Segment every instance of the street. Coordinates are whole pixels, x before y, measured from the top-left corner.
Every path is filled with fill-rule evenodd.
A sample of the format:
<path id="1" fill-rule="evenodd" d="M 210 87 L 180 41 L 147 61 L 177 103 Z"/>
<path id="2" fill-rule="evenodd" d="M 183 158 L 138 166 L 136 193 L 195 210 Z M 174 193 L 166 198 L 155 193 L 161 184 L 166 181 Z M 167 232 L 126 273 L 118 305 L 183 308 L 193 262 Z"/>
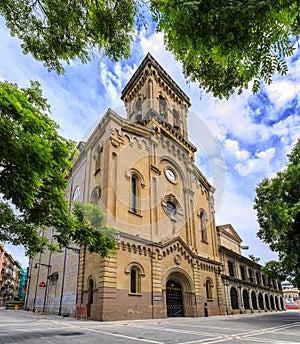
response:
<path id="1" fill-rule="evenodd" d="M 300 343 L 300 318 L 299 311 L 290 311 L 267 313 L 202 318 L 173 318 L 150 320 L 103 322 L 80 320 L 47 314 L 39 314 L 21 310 L 17 311 L 10 311 L 0 308 L 0 344 L 17 343 L 43 343 L 68 344 L 90 343 L 113 344 L 117 343 L 132 344 L 144 343 L 165 344 L 185 344 L 242 343 L 246 344 L 260 343 L 287 344 Z"/>

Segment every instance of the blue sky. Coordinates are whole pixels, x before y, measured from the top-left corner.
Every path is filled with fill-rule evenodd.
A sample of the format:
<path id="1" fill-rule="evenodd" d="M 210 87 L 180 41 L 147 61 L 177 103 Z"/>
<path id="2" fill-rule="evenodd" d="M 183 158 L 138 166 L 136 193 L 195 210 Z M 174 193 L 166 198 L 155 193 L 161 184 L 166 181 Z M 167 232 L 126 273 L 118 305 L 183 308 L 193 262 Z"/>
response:
<path id="1" fill-rule="evenodd" d="M 175 61 L 171 53 L 164 48 L 162 35 L 154 32 L 153 28 L 147 32 L 141 31 L 132 47 L 132 57 L 128 60 L 124 60 L 114 63 L 101 56 L 83 66 L 78 60 L 66 67 L 66 76 L 60 76 L 48 71 L 41 63 L 34 61 L 30 55 L 23 55 L 18 39 L 12 38 L 6 28 L 4 20 L 0 17 L 0 79 L 16 83 L 23 87 L 29 86 L 29 80 L 37 80 L 41 83 L 44 94 L 51 106 L 52 112 L 51 117 L 59 124 L 61 135 L 77 141 L 81 140 L 88 128 L 100 118 L 109 107 L 121 114 L 125 113 L 120 98 L 122 89 L 146 54 L 150 52 L 153 56 L 190 98 L 192 104 L 189 114 L 190 139 L 198 148 L 196 162 L 201 171 L 217 189 L 215 197 L 216 221 L 218 225 L 229 223 L 237 230 L 243 240 L 243 244 L 249 246 L 249 250 L 244 251 L 244 255 L 253 254 L 261 259 L 261 263 L 277 257 L 256 236 L 258 226 L 253 208 L 253 201 L 257 184 L 265 177 L 271 177 L 286 165 L 288 154 L 299 137 L 300 129 L 299 95 L 300 57 L 299 48 L 289 62 L 289 74 L 283 78 L 276 75 L 273 85 L 268 86 L 264 85 L 259 93 L 254 95 L 248 90 L 239 96 L 235 95 L 228 100 L 218 100 L 203 91 L 194 83 L 187 84 L 183 76 L 181 64 Z M 27 261 L 22 248 L 6 244 L 6 249 L 26 267 Z"/>

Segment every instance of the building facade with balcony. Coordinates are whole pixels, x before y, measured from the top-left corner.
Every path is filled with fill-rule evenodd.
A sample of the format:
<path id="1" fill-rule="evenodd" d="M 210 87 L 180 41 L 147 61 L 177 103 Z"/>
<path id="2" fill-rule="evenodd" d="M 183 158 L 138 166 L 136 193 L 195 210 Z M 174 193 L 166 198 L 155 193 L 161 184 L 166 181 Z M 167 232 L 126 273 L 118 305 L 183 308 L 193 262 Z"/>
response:
<path id="1" fill-rule="evenodd" d="M 20 280 L 22 269 L 20 263 L 11 256 L 5 249 L 4 245 L 0 243 L 0 272 L 1 270 L 0 279 L 0 306 L 5 306 L 6 302 L 19 299 L 19 292 Z"/>

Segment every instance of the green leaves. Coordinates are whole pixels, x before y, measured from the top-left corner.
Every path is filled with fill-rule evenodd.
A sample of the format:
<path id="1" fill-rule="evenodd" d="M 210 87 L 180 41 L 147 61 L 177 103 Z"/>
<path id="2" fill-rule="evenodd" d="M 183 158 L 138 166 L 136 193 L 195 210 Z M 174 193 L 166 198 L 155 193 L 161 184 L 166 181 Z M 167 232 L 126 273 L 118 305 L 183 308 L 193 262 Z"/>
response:
<path id="1" fill-rule="evenodd" d="M 37 234 L 37 230 L 51 226 L 55 227 L 60 235 L 58 239 L 59 246 L 66 241 L 68 229 L 73 226 L 73 221 L 69 213 L 68 204 L 64 197 L 64 190 L 67 184 L 66 177 L 75 153 L 74 144 L 57 134 L 58 125 L 47 116 L 49 106 L 43 97 L 38 83 L 32 83 L 30 88 L 20 90 L 16 85 L 6 82 L 0 82 L 0 192 L 4 199 L 0 202 L 3 217 L 0 225 L 1 235 L 0 240 L 7 241 L 24 245 L 30 255 L 43 250 L 49 243 Z M 16 208 L 14 213 L 12 207 Z"/>
<path id="2" fill-rule="evenodd" d="M 59 74 L 64 73 L 62 61 L 68 63 L 77 57 L 85 64 L 89 59 L 89 52 L 94 48 L 101 50 L 109 57 L 115 60 L 129 57 L 130 49 L 130 43 L 133 37 L 134 27 L 134 20 L 137 9 L 134 0 L 120 0 L 116 1 L 106 0 L 99 1 L 87 0 L 43 0 L 37 1 L 15 0 L 0 1 L 0 12 L 6 19 L 6 23 L 12 34 L 23 40 L 22 47 L 25 54 L 31 53 L 36 60 L 42 61 L 49 70 L 54 70 Z"/>
<path id="3" fill-rule="evenodd" d="M 116 232 L 114 229 L 105 226 L 105 215 L 103 210 L 94 205 L 90 204 L 84 204 L 79 202 L 75 202 L 73 209 L 73 213 L 76 223 L 76 228 L 72 238 L 72 240 L 78 244 L 87 244 L 88 248 L 91 253 L 96 252 L 100 254 L 103 257 L 114 254 L 117 247 L 116 236 Z"/>
<path id="4" fill-rule="evenodd" d="M 261 240 L 269 245 L 272 250 L 278 253 L 280 270 L 283 273 L 296 285 L 300 283 L 300 182 L 300 139 L 289 156 L 289 163 L 285 170 L 279 173 L 272 179 L 263 179 L 256 189 L 255 208 L 257 212 L 257 217 L 260 227 L 257 235 Z"/>
<path id="5" fill-rule="evenodd" d="M 42 96 L 39 83 L 32 83 L 30 88 L 20 90 L 16 85 L 6 82 L 0 82 L 0 192 L 3 196 L 0 200 L 0 242 L 9 242 L 16 245 L 24 245 L 27 255 L 32 256 L 48 248 L 52 251 L 57 251 L 62 247 L 67 247 L 71 241 L 78 244 L 87 244 L 90 251 L 98 253 L 102 256 L 113 254 L 116 248 L 115 231 L 105 225 L 105 217 L 102 210 L 90 204 L 84 205 L 79 203 L 75 205 L 72 216 L 64 194 L 67 184 L 67 177 L 76 151 L 73 142 L 66 140 L 57 133 L 58 125 L 48 117 L 46 111 L 50 111 L 46 100 Z M 55 237 L 57 245 L 52 244 L 44 234 L 45 229 L 55 228 Z"/>
<path id="6" fill-rule="evenodd" d="M 285 270 L 284 272 L 283 269 L 282 265 L 280 262 L 274 261 L 273 260 L 268 262 L 262 268 L 262 272 L 266 274 L 273 279 L 277 279 L 281 281 L 284 281 L 287 277 Z"/>
<path id="7" fill-rule="evenodd" d="M 295 31 L 295 16 L 298 12 L 297 1 L 287 1 L 283 2 L 248 0 L 250 1 L 196 1 L 154 0 L 151 1 L 154 18 L 158 23 L 157 30 L 164 32 L 165 43 L 168 49 L 173 52 L 176 58 L 182 62 L 185 76 L 191 80 L 199 82 L 199 86 L 219 98 L 228 98 L 236 91 L 240 92 L 249 85 L 254 79 L 253 92 L 258 92 L 261 79 L 270 84 L 275 73 L 286 74 L 287 66 L 284 58 L 293 54 L 293 48 L 290 38 Z"/>
<path id="8" fill-rule="evenodd" d="M 245 1 L 207 0 L 186 1 L 182 0 L 150 0 L 150 8 L 153 20 L 157 22 L 157 31 L 163 32 L 165 45 L 183 65 L 183 70 L 187 79 L 198 82 L 200 87 L 220 98 L 228 98 L 235 92 L 241 93 L 243 89 L 248 88 L 254 80 L 252 91 L 258 92 L 261 81 L 271 84 L 275 72 L 284 75 L 288 72 L 285 58 L 291 56 L 294 50 L 291 40 L 300 34 L 298 1 L 249 0 Z M 31 53 L 36 60 L 42 61 L 49 70 L 54 70 L 58 73 L 64 73 L 63 62 L 70 63 L 71 60 L 78 58 L 84 63 L 90 60 L 91 52 L 99 51 L 115 61 L 130 56 L 130 45 L 134 38 L 135 27 L 145 22 L 142 8 L 148 9 L 149 2 L 144 0 L 42 0 L 38 1 L 16 0 L 1 0 L 0 5 L 0 12 L 5 18 L 12 35 L 17 35 L 22 41 L 23 53 Z"/>

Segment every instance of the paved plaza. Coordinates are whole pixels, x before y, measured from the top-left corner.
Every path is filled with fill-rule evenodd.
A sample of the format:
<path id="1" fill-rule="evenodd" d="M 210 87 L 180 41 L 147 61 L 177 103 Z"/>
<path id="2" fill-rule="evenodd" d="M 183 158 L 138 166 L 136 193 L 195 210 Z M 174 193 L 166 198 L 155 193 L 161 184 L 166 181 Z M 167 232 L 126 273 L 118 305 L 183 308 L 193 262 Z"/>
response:
<path id="1" fill-rule="evenodd" d="M 0 344 L 16 343 L 45 344 L 49 343 L 62 344 L 70 343 L 75 344 L 88 343 L 115 344 L 136 344 L 140 343 L 167 344 L 201 344 L 226 343 L 241 344 L 258 343 L 289 344 L 300 343 L 300 316 L 298 311 L 291 311 L 255 314 L 200 318 L 173 318 L 148 320 L 101 322 L 71 319 L 48 314 L 40 314 L 24 311 L 8 311 L 1 308 L 0 313 Z"/>

